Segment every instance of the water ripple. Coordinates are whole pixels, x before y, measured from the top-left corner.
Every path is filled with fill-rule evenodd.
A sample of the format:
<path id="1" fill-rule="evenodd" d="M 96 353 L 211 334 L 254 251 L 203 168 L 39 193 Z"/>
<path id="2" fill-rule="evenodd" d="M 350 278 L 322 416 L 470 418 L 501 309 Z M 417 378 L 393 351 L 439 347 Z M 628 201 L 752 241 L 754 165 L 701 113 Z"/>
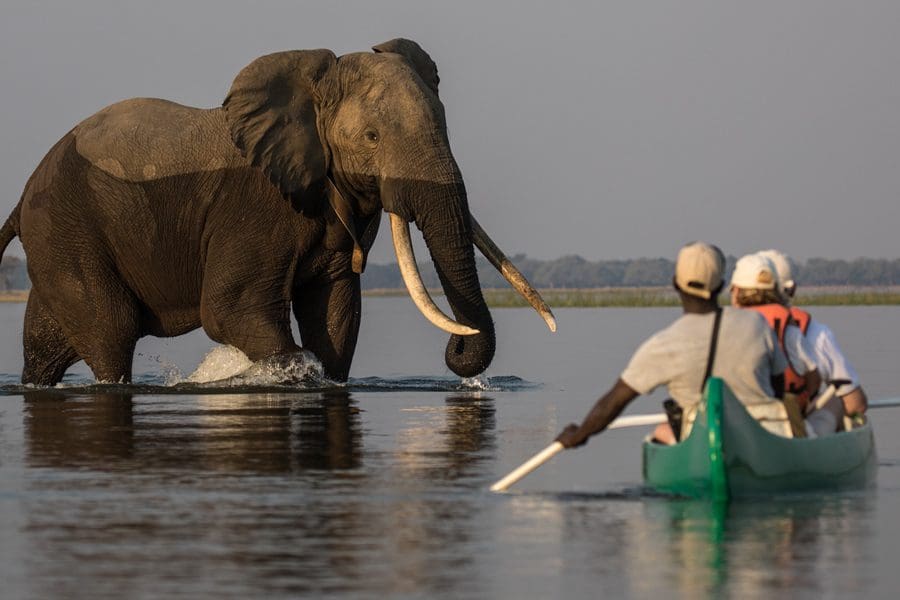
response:
<path id="1" fill-rule="evenodd" d="M 173 365 L 164 364 L 162 372 L 136 375 L 132 384 L 97 382 L 82 375 L 68 375 L 52 389 L 65 394 L 100 393 L 163 394 L 272 393 L 323 391 L 335 389 L 364 392 L 390 392 L 407 391 L 422 392 L 519 391 L 538 388 L 540 386 L 515 376 L 479 376 L 471 378 L 416 376 L 350 378 L 347 383 L 335 382 L 325 377 L 321 363 L 312 353 L 305 351 L 272 357 L 253 363 L 239 349 L 229 346 L 217 346 L 210 350 L 192 374 L 186 376 Z M 20 384 L 18 375 L 0 374 L 0 395 L 18 395 L 26 392 L 45 388 Z"/>
<path id="2" fill-rule="evenodd" d="M 65 395 L 106 393 L 155 394 L 225 394 L 311 392 L 338 390 L 353 392 L 469 392 L 473 391 L 514 392 L 541 388 L 539 384 L 511 375 L 485 376 L 469 379 L 462 379 L 454 377 L 416 376 L 350 378 L 346 383 L 334 382 L 324 378 L 284 383 L 254 383 L 240 377 L 206 383 L 185 382 L 167 383 L 165 376 L 156 374 L 137 376 L 132 384 L 100 383 L 84 378 L 65 378 L 62 383 L 50 388 L 17 383 L 18 376 L 0 374 L 0 395 L 20 395 L 31 391 L 51 389 Z"/>

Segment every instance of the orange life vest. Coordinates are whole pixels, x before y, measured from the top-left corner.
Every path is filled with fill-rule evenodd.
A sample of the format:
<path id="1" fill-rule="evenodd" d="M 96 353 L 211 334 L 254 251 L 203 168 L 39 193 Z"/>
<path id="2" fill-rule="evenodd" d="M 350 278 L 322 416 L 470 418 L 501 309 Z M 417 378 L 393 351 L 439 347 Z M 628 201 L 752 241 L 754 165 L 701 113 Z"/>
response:
<path id="1" fill-rule="evenodd" d="M 809 313 L 801 309 L 791 306 L 790 311 L 792 322 L 799 327 L 804 336 L 806 335 L 811 319 L 811 317 Z"/>
<path id="2" fill-rule="evenodd" d="M 787 325 L 795 325 L 799 327 L 804 335 L 809 327 L 810 315 L 801 309 L 793 308 L 789 309 L 779 304 L 775 303 L 745 307 L 761 313 L 771 328 L 776 332 L 779 344 L 785 355 L 788 365 L 784 373 L 785 379 L 785 391 L 795 395 L 801 408 L 805 408 L 811 396 L 811 390 L 806 390 L 806 380 L 796 372 L 791 364 L 789 356 L 785 348 L 784 336 Z"/>

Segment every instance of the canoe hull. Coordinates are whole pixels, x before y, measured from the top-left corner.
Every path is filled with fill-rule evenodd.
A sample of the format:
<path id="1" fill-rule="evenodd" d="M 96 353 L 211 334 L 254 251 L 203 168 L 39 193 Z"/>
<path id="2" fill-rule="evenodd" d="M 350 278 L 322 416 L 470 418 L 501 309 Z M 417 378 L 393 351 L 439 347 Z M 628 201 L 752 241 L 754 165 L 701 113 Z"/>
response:
<path id="1" fill-rule="evenodd" d="M 721 499 L 762 494 L 863 488 L 873 483 L 877 466 L 873 431 L 869 423 L 852 430 L 812 439 L 795 439 L 778 436 L 766 431 L 748 413 L 720 379 L 712 378 L 705 394 L 706 404 L 701 408 L 689 437 L 678 445 L 666 446 L 645 441 L 643 448 L 643 470 L 646 483 L 659 491 L 694 497 L 711 497 Z"/>

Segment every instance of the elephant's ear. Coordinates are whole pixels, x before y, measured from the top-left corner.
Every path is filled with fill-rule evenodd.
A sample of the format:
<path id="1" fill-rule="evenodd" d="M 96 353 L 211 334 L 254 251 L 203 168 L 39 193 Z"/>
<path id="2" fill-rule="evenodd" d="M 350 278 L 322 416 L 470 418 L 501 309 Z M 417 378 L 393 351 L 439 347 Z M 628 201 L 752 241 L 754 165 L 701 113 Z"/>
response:
<path id="1" fill-rule="evenodd" d="M 325 152 L 317 131 L 316 86 L 323 76 L 336 61 L 335 55 L 329 50 L 306 50 L 281 52 L 261 57 L 248 65 L 238 74 L 223 104 L 233 141 L 242 153 L 253 165 L 261 168 L 275 185 L 286 195 L 296 197 L 316 185 L 322 185 L 327 171 Z"/>
<path id="2" fill-rule="evenodd" d="M 419 44 L 411 40 L 403 38 L 397 38 L 372 47 L 376 53 L 395 53 L 401 55 L 406 59 L 421 78 L 435 94 L 438 94 L 439 79 L 436 65 L 427 52 L 423 50 Z"/>

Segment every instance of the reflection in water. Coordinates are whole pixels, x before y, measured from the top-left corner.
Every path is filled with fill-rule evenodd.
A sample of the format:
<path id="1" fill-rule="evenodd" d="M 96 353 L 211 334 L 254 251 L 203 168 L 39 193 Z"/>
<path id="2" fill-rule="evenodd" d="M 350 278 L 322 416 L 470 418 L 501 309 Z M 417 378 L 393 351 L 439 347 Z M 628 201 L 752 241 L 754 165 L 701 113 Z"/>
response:
<path id="1" fill-rule="evenodd" d="M 469 476 L 479 474 L 474 468 L 488 455 L 484 452 L 493 448 L 495 429 L 495 411 L 492 398 L 481 398 L 479 392 L 468 395 L 459 394 L 447 397 L 444 407 L 411 408 L 406 411 L 414 414 L 400 433 L 400 445 L 397 466 L 398 476 L 408 479 L 421 480 L 428 485 L 441 480 L 458 484 Z"/>
<path id="2" fill-rule="evenodd" d="M 862 589 L 869 559 L 862 550 L 868 533 L 859 516 L 871 511 L 871 497 L 831 495 L 822 497 L 801 496 L 760 498 L 752 501 L 717 504 L 706 501 L 646 498 L 632 505 L 638 511 L 616 510 L 598 520 L 596 501 L 563 503 L 560 507 L 565 515 L 566 551 L 577 565 L 582 565 L 584 557 L 576 560 L 574 553 L 582 550 L 595 553 L 597 562 L 607 572 L 628 573 L 618 594 L 646 598 L 666 590 L 671 597 L 690 598 L 751 597 L 778 597 L 788 592 L 813 597 L 836 591 L 827 587 L 832 581 L 827 574 L 834 569 L 842 570 L 847 593 Z"/>
<path id="3" fill-rule="evenodd" d="M 26 392 L 26 425 L 29 460 L 35 466 L 72 466 L 89 463 L 98 458 L 103 462 L 132 457 L 133 449 L 133 404 L 130 394 L 105 394 L 80 398 L 70 398 L 51 388 Z"/>
<path id="4" fill-rule="evenodd" d="M 353 591 L 425 594 L 445 590 L 472 591 L 484 585 L 477 577 L 458 578 L 460 569 L 478 573 L 470 547 L 487 535 L 478 490 L 489 482 L 495 425 L 493 401 L 476 393 L 451 395 L 442 405 L 403 406 L 386 448 L 384 439 L 364 440 L 363 413 L 349 392 L 338 390 L 316 393 L 147 397 L 118 392 L 89 395 L 34 390 L 24 402 L 25 461 L 33 474 L 28 481 L 27 546 L 42 548 L 26 562 L 31 597 L 80 595 L 84 581 L 92 581 L 104 595 L 123 595 L 152 590 L 152 595 L 287 594 Z"/>
<path id="5" fill-rule="evenodd" d="M 26 430 L 28 458 L 33 466 L 85 466 L 102 470 L 141 470 L 147 467 L 266 473 L 288 472 L 309 469 L 351 469 L 359 466 L 361 450 L 359 411 L 348 392 L 337 390 L 314 394 L 209 395 L 146 401 L 135 405 L 131 394 L 122 392 L 67 397 L 55 389 L 26 392 Z"/>
<path id="6" fill-rule="evenodd" d="M 460 571 L 479 573 L 472 565 L 480 559 L 467 550 L 470 544 L 484 535 L 479 518 L 482 508 L 477 497 L 465 491 L 484 487 L 489 476 L 479 465 L 491 455 L 495 440 L 494 399 L 481 397 L 480 392 L 466 395 L 459 394 L 448 397 L 444 406 L 417 407 L 406 410 L 405 426 L 398 434 L 398 446 L 388 465 L 389 477 L 402 495 L 390 504 L 390 510 L 378 525 L 388 534 L 387 543 L 396 550 L 386 555 L 388 562 L 385 566 L 391 574 L 390 592 L 407 594 L 433 590 L 455 590 L 464 594 L 466 589 L 478 589 L 482 582 L 473 576 L 461 582 L 457 575 Z"/>

